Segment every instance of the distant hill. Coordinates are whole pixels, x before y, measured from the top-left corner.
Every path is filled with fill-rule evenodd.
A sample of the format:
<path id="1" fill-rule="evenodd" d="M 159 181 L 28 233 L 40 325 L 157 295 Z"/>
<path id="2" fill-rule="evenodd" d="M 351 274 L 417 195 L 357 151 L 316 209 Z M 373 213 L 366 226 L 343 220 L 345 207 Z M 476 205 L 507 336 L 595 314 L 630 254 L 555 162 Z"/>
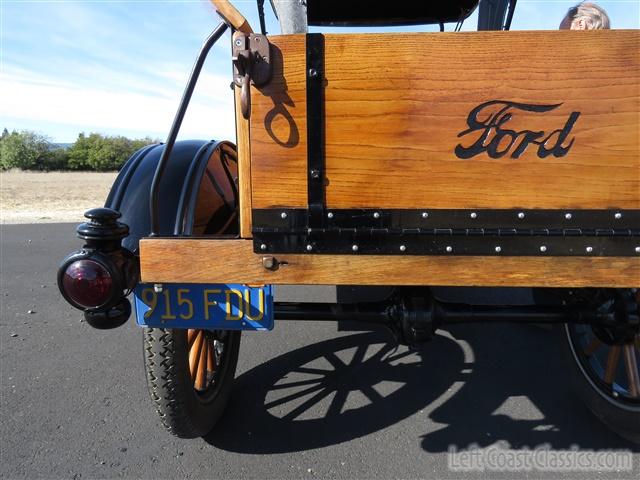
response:
<path id="1" fill-rule="evenodd" d="M 51 143 L 51 150 L 55 150 L 61 148 L 65 150 L 69 149 L 73 144 L 74 143 Z"/>

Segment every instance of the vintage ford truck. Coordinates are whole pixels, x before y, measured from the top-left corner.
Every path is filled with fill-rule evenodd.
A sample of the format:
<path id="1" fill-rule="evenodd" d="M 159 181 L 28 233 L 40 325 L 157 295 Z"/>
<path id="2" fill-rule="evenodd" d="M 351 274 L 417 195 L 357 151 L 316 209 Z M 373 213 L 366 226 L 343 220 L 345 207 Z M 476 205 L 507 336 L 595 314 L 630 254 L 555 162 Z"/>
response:
<path id="1" fill-rule="evenodd" d="M 242 330 L 272 330 L 275 320 L 348 320 L 387 325 L 397 342 L 416 346 L 450 323 L 503 321 L 557 324 L 579 395 L 603 422 L 632 441 L 640 442 L 639 318 L 640 250 L 640 33 L 632 30 L 551 31 L 508 31 L 516 1 L 465 0 L 429 2 L 362 2 L 309 0 L 277 3 L 284 35 L 255 34 L 246 20 L 228 1 L 212 0 L 223 19 L 200 51 L 166 143 L 141 148 L 122 167 L 103 208 L 90 210 L 76 232 L 85 245 L 62 262 L 57 276 L 61 293 L 95 328 L 108 329 L 122 325 L 133 312 L 143 329 L 145 366 L 151 397 L 167 430 L 180 437 L 198 437 L 211 431 L 224 409 L 232 388 Z M 227 30 L 232 32 L 231 56 L 237 139 L 230 141 L 175 141 L 205 57 Z M 460 23 L 479 7 L 478 31 L 417 33 L 307 33 L 307 25 L 395 25 Z M 352 286 L 337 304 L 275 302 L 273 287 L 283 284 Z M 468 292 L 479 287 L 502 289 L 499 301 L 471 302 Z M 509 292 L 527 292 L 530 302 L 511 302 Z"/>

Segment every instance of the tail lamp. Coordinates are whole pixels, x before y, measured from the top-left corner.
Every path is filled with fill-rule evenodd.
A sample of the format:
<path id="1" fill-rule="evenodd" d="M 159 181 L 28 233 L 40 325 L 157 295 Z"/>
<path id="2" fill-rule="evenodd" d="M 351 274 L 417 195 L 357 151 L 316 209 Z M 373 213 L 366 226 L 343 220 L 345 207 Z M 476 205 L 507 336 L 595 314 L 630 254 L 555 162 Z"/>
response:
<path id="1" fill-rule="evenodd" d="M 79 308 L 84 309 L 99 308 L 109 304 L 118 289 L 114 282 L 114 275 L 108 261 L 104 262 L 95 255 L 83 256 L 68 263 L 62 274 L 62 290 L 70 303 Z"/>
<path id="2" fill-rule="evenodd" d="M 133 254 L 121 246 L 121 240 L 127 236 L 129 232 L 127 225 L 117 221 L 120 216 L 118 212 L 104 207 L 87 211 L 84 215 L 89 221 L 78 226 L 77 231 L 78 237 L 85 241 L 83 248 L 71 254 L 64 259 L 58 270 L 58 286 L 64 298 L 73 306 L 84 311 L 86 321 L 93 327 L 101 329 L 114 328 L 123 324 L 128 318 L 131 312 L 131 306 L 126 296 L 135 285 L 138 277 L 137 263 Z"/>

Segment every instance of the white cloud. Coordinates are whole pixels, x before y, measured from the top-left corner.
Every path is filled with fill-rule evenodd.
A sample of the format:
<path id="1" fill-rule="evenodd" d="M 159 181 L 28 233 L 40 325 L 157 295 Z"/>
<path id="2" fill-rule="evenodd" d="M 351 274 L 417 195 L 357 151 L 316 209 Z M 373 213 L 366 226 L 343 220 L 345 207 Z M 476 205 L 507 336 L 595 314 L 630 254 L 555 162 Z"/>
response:
<path id="1" fill-rule="evenodd" d="M 174 77 L 173 85 L 163 88 L 153 87 L 153 79 L 147 86 L 139 80 L 134 86 L 129 78 L 128 89 L 124 85 L 94 86 L 90 87 L 75 85 L 67 80 L 60 81 L 26 71 L 0 74 L 0 117 L 7 119 L 12 118 L 29 120 L 35 124 L 57 123 L 75 127 L 76 132 L 85 131 L 103 131 L 120 132 L 126 136 L 130 131 L 145 132 L 151 136 L 163 136 L 168 132 L 179 103 L 188 74 L 164 72 L 163 77 Z M 232 92 L 229 88 L 230 79 L 217 74 L 203 74 L 184 121 L 181 133 L 182 138 L 214 138 L 235 139 Z"/>

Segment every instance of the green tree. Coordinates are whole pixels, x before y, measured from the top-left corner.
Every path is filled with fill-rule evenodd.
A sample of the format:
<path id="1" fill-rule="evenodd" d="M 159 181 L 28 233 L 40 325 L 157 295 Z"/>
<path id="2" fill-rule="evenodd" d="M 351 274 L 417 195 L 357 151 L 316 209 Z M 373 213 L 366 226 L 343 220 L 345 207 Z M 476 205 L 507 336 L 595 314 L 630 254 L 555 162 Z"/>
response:
<path id="1" fill-rule="evenodd" d="M 155 142 L 149 138 L 134 140 L 121 136 L 104 136 L 96 133 L 92 133 L 88 135 L 81 133 L 76 141 L 68 152 L 68 165 L 70 169 L 107 171 L 119 169 L 130 156 L 137 150 L 143 146 Z"/>
<path id="2" fill-rule="evenodd" d="M 105 171 L 119 169 L 130 156 L 137 150 L 150 143 L 155 143 L 159 141 L 148 138 L 132 140 L 122 136 L 106 136 L 96 133 L 92 133 L 88 135 L 81 133 L 74 144 L 69 149 L 55 148 L 47 137 L 29 131 L 13 132 L 9 133 L 6 127 L 0 138 L 0 169 L 18 168 L 22 169 L 51 170 L 59 170 L 63 169 Z"/>
<path id="3" fill-rule="evenodd" d="M 89 137 L 85 136 L 85 133 L 80 133 L 77 139 L 68 151 L 68 167 L 73 170 L 81 170 L 89 168 L 88 160 L 90 143 Z"/>
<path id="4" fill-rule="evenodd" d="M 41 169 L 46 162 L 51 150 L 51 144 L 49 139 L 42 135 L 29 131 L 13 132 L 0 138 L 0 169 L 16 168 L 25 169 Z"/>
<path id="5" fill-rule="evenodd" d="M 68 170 L 68 151 L 64 148 L 57 148 L 52 150 L 45 156 L 44 161 L 40 169 L 45 171 L 56 170 Z"/>

